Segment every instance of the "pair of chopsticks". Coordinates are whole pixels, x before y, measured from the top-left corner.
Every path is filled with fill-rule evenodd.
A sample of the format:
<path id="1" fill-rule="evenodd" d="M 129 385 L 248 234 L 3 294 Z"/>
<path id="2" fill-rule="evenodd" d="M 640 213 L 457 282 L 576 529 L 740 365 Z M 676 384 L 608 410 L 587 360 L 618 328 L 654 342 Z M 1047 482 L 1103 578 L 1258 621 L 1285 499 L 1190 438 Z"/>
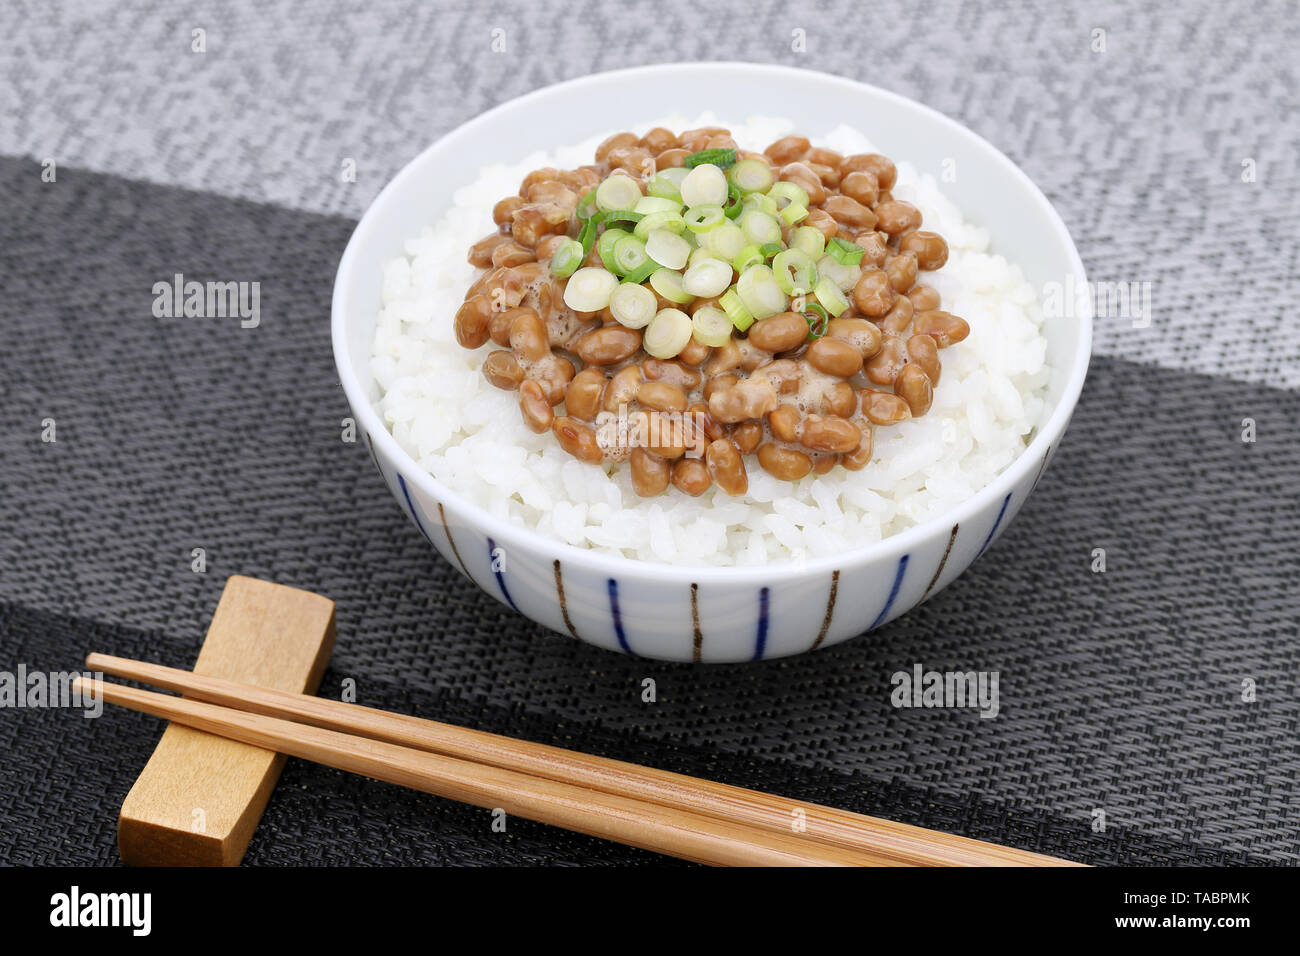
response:
<path id="1" fill-rule="evenodd" d="M 1071 866 L 1068 861 L 650 768 L 367 707 L 245 684 L 125 658 L 91 653 L 87 668 L 187 695 L 181 698 L 103 681 L 97 691 L 105 701 L 237 741 L 451 799 L 688 860 L 717 865 L 932 865 Z M 78 677 L 81 694 L 96 694 L 95 683 Z"/>

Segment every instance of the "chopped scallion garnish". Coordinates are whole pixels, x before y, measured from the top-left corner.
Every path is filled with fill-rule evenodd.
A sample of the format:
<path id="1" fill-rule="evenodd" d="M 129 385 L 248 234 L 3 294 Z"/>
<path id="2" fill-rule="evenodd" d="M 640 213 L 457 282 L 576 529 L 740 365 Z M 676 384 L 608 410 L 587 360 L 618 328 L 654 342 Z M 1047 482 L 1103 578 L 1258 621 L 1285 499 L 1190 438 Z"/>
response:
<path id="1" fill-rule="evenodd" d="M 583 249 L 584 258 L 589 254 L 595 242 L 599 228 L 604 218 L 604 214 L 598 212 L 593 214 L 587 219 L 579 233 L 578 239 Z"/>
<path id="2" fill-rule="evenodd" d="M 632 274 L 628 279 L 611 293 L 608 307 L 616 320 L 626 327 L 638 329 L 647 326 L 658 309 L 657 299 L 654 293 L 638 283 L 631 283 Z"/>
<path id="3" fill-rule="evenodd" d="M 723 212 L 727 218 L 733 220 L 739 217 L 744 208 L 743 201 L 743 192 L 733 183 L 728 183 L 728 200 Z"/>
<path id="4" fill-rule="evenodd" d="M 732 278 L 732 270 L 729 264 L 714 258 L 702 258 L 697 263 L 690 266 L 683 275 L 683 289 L 698 298 L 710 298 L 720 295 L 730 286 Z"/>
<path id="5" fill-rule="evenodd" d="M 745 159 L 737 162 L 729 171 L 728 179 L 744 193 L 762 193 L 767 191 L 773 183 L 772 169 L 767 163 L 757 159 Z"/>
<path id="6" fill-rule="evenodd" d="M 818 283 L 814 291 L 815 296 L 822 307 L 831 315 L 837 317 L 845 311 L 849 306 L 848 300 L 840 289 L 828 278 L 822 277 Z"/>
<path id="7" fill-rule="evenodd" d="M 597 251 L 606 269 L 620 276 L 624 273 L 617 266 L 614 254 L 615 245 L 622 239 L 631 235 L 624 230 L 616 228 L 607 228 L 599 237 L 596 244 Z"/>
<path id="8" fill-rule="evenodd" d="M 807 217 L 809 213 L 807 207 L 801 204 L 794 203 L 790 203 L 780 210 L 781 217 L 787 225 L 795 225 Z"/>
<path id="9" fill-rule="evenodd" d="M 807 192 L 795 183 L 787 181 L 776 182 L 768 191 L 767 195 L 777 203 L 778 207 L 783 207 L 789 204 L 795 204 L 807 207 L 810 201 Z"/>
<path id="10" fill-rule="evenodd" d="M 639 183 L 630 176 L 620 173 L 616 173 L 607 177 L 596 189 L 596 202 L 599 208 L 604 211 L 621 210 L 631 210 L 642 196 Z"/>
<path id="11" fill-rule="evenodd" d="M 622 236 L 613 244 L 613 256 L 616 274 L 624 276 L 635 271 L 644 265 L 649 259 L 645 244 L 633 236 Z"/>
<path id="12" fill-rule="evenodd" d="M 809 338 L 818 339 L 826 334 L 830 318 L 825 309 L 820 305 L 814 302 L 807 302 L 804 308 L 803 314 L 809 325 Z"/>
<path id="13" fill-rule="evenodd" d="M 629 283 L 639 285 L 649 279 L 654 273 L 662 268 L 660 265 L 647 257 L 647 261 L 643 264 L 627 274 L 624 279 L 625 284 Z"/>
<path id="14" fill-rule="evenodd" d="M 831 256 L 837 262 L 842 265 L 856 265 L 860 263 L 865 253 L 864 248 L 837 236 L 832 238 L 826 249 L 827 254 Z"/>
<path id="15" fill-rule="evenodd" d="M 694 297 L 683 288 L 681 273 L 665 268 L 659 268 L 649 276 L 650 286 L 660 295 L 672 302 L 679 304 L 689 303 Z"/>
<path id="16" fill-rule="evenodd" d="M 667 229 L 656 229 L 651 231 L 645 241 L 645 251 L 652 259 L 668 269 L 679 270 L 686 266 L 691 250 L 690 243 L 680 235 Z"/>
<path id="17" fill-rule="evenodd" d="M 752 265 L 764 262 L 765 258 L 759 246 L 751 244 L 746 246 L 732 258 L 732 265 L 738 275 L 743 273 L 745 269 Z"/>
<path id="18" fill-rule="evenodd" d="M 781 225 L 775 217 L 752 207 L 745 210 L 740 217 L 738 223 L 750 242 L 760 245 L 779 242 L 782 234 Z"/>
<path id="19" fill-rule="evenodd" d="M 746 212 L 751 208 L 757 209 L 774 218 L 780 213 L 775 199 L 765 194 L 752 193 L 744 196 L 744 204 Z"/>
<path id="20" fill-rule="evenodd" d="M 697 309 L 692 316 L 693 337 L 702 344 L 712 347 L 724 346 L 730 338 L 733 326 L 730 318 L 724 310 L 713 306 L 704 306 Z"/>
<path id="21" fill-rule="evenodd" d="M 778 253 L 772 261 L 772 269 L 783 292 L 789 295 L 805 295 L 811 292 L 818 282 L 817 269 L 813 259 L 798 249 L 788 249 Z"/>
<path id="22" fill-rule="evenodd" d="M 815 261 L 823 255 L 825 248 L 825 237 L 821 231 L 811 226 L 800 226 L 792 232 L 789 244 L 791 248 L 799 249 Z"/>
<path id="23" fill-rule="evenodd" d="M 684 217 L 687 228 L 693 233 L 705 233 L 721 225 L 727 219 L 721 206 L 714 205 L 703 205 L 690 208 L 685 212 Z"/>
<path id="24" fill-rule="evenodd" d="M 743 304 L 736 289 L 732 287 L 719 298 L 720 305 L 736 329 L 744 333 L 756 321 Z"/>
<path id="25" fill-rule="evenodd" d="M 766 264 L 756 264 L 747 268 L 736 283 L 736 289 L 745 308 L 756 319 L 762 319 L 780 313 L 788 307 L 788 299 L 778 283 L 771 269 Z"/>
<path id="26" fill-rule="evenodd" d="M 612 293 L 618 286 L 618 278 L 600 267 L 584 267 L 576 271 L 567 281 L 564 292 L 565 305 L 577 312 L 591 313 L 600 311 L 608 305 Z"/>
<path id="27" fill-rule="evenodd" d="M 681 199 L 679 189 L 680 182 L 686 171 L 682 169 L 673 168 L 659 171 L 650 178 L 647 183 L 647 193 L 649 197 L 666 199 L 679 203 Z M 682 176 L 670 176 L 669 173 L 682 172 Z"/>
<path id="28" fill-rule="evenodd" d="M 684 158 L 683 163 L 684 167 L 691 169 L 703 164 L 710 164 L 722 169 L 727 169 L 736 163 L 737 154 L 735 149 L 727 148 L 704 149 L 691 154 Z"/>
<path id="29" fill-rule="evenodd" d="M 686 230 L 686 223 L 684 217 L 678 212 L 652 212 L 643 217 L 636 225 L 634 231 L 636 235 L 644 241 L 653 230 L 660 229 L 666 229 L 680 234 Z"/>
<path id="30" fill-rule="evenodd" d="M 603 214 L 603 223 L 607 224 L 613 222 L 625 222 L 636 223 L 645 217 L 643 213 L 630 210 L 613 210 Z"/>
<path id="31" fill-rule="evenodd" d="M 550 265 L 551 273 L 560 278 L 567 278 L 575 272 L 585 258 L 585 254 L 581 243 L 571 238 L 565 238 L 558 244 L 552 256 Z"/>

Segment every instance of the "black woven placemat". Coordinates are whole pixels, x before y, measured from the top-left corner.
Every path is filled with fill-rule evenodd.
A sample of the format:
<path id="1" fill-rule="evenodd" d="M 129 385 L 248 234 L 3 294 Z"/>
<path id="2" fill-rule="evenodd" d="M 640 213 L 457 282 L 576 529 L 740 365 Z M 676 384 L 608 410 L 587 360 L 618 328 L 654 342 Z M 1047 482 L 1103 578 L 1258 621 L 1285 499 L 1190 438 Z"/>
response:
<path id="1" fill-rule="evenodd" d="M 66 169 L 52 189 L 33 162 L 0 159 L 0 245 L 3 417 L 0 421 L 0 668 L 74 669 L 91 648 L 185 664 L 191 662 L 227 574 L 250 574 L 322 592 L 338 602 L 339 641 L 323 693 L 353 678 L 362 702 L 599 752 L 1094 862 L 1297 862 L 1297 664 L 1300 402 L 1295 393 L 1108 358 L 1096 359 L 1074 423 L 1042 484 L 997 544 L 948 591 L 875 634 L 809 657 L 738 667 L 689 667 L 626 659 L 544 632 L 479 592 L 429 549 L 379 482 L 362 448 L 339 440 L 346 405 L 331 364 L 327 325 L 332 276 L 352 222 Z M 495 835 L 485 813 L 291 760 L 249 854 L 252 862 L 661 862 L 659 858 L 521 822 Z M 156 720 L 114 711 L 95 721 L 58 710 L 0 710 L 0 862 L 113 862 L 116 809 L 159 734 Z M 916 664 L 1001 672 L 1001 714 L 988 721 L 969 711 L 893 710 L 888 675 Z M 261 282 L 262 326 L 243 330 L 235 319 L 155 319 L 152 286 L 179 272 L 192 279 Z M 1239 440 L 1243 417 L 1258 421 L 1258 442 Z M 658 702 L 641 702 L 642 678 L 657 680 Z M 1107 550 L 1107 572 L 1090 571 L 1093 548 Z M 191 571 L 191 550 L 206 552 L 207 573 Z M 40 441 L 45 418 L 56 420 L 57 442 Z M 1241 700 L 1245 678 L 1258 688 L 1254 702 Z M 1092 832 L 1097 809 L 1105 812 L 1106 832 Z"/>

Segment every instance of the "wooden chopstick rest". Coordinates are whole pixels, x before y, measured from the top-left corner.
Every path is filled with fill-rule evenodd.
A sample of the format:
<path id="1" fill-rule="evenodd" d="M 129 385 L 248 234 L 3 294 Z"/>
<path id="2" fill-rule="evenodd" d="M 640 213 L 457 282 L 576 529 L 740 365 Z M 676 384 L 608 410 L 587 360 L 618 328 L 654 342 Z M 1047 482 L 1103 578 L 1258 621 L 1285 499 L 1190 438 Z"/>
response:
<path id="1" fill-rule="evenodd" d="M 284 765 L 283 754 L 176 724 L 169 725 L 121 807 L 118 828 L 119 853 L 126 864 L 143 866 L 238 865 Z M 334 602 L 316 593 L 241 576 L 228 578 L 195 665 L 193 672 L 291 692 L 315 692 L 334 646 Z"/>

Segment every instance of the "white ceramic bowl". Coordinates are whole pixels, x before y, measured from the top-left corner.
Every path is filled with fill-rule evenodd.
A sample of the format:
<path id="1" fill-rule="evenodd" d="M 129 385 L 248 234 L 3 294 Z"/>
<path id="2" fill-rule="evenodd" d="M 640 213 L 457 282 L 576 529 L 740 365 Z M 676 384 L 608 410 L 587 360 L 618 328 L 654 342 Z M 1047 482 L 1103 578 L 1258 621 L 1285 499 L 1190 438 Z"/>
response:
<path id="1" fill-rule="evenodd" d="M 982 138 L 939 113 L 890 92 L 823 73 L 742 63 L 700 63 L 635 68 L 594 75 L 543 89 L 492 109 L 444 136 L 408 164 L 378 196 L 352 235 L 338 269 L 332 307 L 332 340 L 338 371 L 351 407 L 389 489 L 431 545 L 492 597 L 553 630 L 613 650 L 673 661 L 731 662 L 779 657 L 828 646 L 885 624 L 950 583 L 991 544 L 1025 502 L 1065 430 L 1081 390 L 1090 355 L 1092 315 L 1084 308 L 1047 324 L 1048 362 L 1059 372 L 1049 391 L 1050 417 L 1023 454 L 989 485 L 951 512 L 884 540 L 828 558 L 760 567 L 681 567 L 606 556 L 570 546 L 489 515 L 421 470 L 388 433 L 374 407 L 378 392 L 368 366 L 384 264 L 402 253 L 403 243 L 445 213 L 455 189 L 474 180 L 482 166 L 495 161 L 518 162 L 529 153 L 578 142 L 606 130 L 630 127 L 673 111 L 686 114 L 706 107 L 719 116 L 743 120 L 754 113 L 795 117 L 801 132 L 816 137 L 845 122 L 862 130 L 884 154 L 934 172 L 953 159 L 960 174 L 943 188 L 969 220 L 990 230 L 994 249 L 1019 265 L 1036 288 L 1055 281 L 1086 289 L 1083 265 L 1063 223 L 1043 194 L 1014 164 Z"/>

